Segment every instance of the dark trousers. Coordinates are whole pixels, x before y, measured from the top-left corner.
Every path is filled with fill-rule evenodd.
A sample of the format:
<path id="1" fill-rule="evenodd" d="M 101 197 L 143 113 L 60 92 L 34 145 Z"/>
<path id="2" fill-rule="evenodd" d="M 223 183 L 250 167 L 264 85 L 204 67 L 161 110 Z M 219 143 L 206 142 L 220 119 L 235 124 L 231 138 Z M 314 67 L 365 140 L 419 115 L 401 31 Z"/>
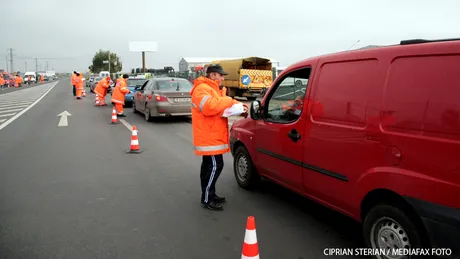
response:
<path id="1" fill-rule="evenodd" d="M 200 177 L 201 179 L 201 184 L 202 192 L 201 199 L 206 203 L 212 201 L 216 193 L 215 188 L 215 184 L 223 169 L 224 165 L 223 159 L 223 155 L 203 156 L 202 160 Z"/>
<path id="2" fill-rule="evenodd" d="M 73 96 L 76 96 L 76 88 L 74 84 L 73 87 Z"/>

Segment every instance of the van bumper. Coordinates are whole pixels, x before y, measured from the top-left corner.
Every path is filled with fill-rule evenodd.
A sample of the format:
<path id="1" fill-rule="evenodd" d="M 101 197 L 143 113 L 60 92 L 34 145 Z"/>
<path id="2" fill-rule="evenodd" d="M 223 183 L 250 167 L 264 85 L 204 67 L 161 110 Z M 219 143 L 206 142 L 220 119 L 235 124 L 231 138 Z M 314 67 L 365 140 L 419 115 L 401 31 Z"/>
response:
<path id="1" fill-rule="evenodd" d="M 421 218 L 429 236 L 431 245 L 436 248 L 450 248 L 452 251 L 452 255 L 460 256 L 460 210 L 453 208 L 424 201 L 410 197 L 405 197 L 407 201 L 411 204 Z"/>

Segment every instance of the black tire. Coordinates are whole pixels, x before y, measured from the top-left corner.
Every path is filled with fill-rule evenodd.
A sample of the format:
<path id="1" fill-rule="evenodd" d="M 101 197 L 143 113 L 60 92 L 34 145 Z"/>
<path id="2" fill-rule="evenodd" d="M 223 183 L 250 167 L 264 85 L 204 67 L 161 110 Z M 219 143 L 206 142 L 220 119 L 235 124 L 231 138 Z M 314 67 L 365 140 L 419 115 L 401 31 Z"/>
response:
<path id="1" fill-rule="evenodd" d="M 419 220 L 402 209 L 385 204 L 380 204 L 373 207 L 365 217 L 363 228 L 363 236 L 367 246 L 370 248 L 383 249 L 387 249 L 388 247 L 381 244 L 376 240 L 383 239 L 378 237 L 379 229 L 387 228 L 386 235 L 389 238 L 384 238 L 386 240 L 392 239 L 396 241 L 392 248 L 427 248 L 428 244 L 426 236 L 422 226 L 418 224 Z M 386 258 L 386 257 L 373 256 L 372 258 L 381 259 Z M 421 259 L 427 257 L 411 257 L 412 259 L 417 258 Z M 402 247 L 397 246 L 399 240 Z"/>
<path id="2" fill-rule="evenodd" d="M 137 109 L 136 108 L 134 100 L 132 103 L 132 107 L 133 113 L 138 113 Z"/>
<path id="3" fill-rule="evenodd" d="M 151 122 L 155 119 L 150 115 L 150 111 L 147 106 L 147 104 L 144 111 L 144 118 L 147 122 Z"/>
<path id="4" fill-rule="evenodd" d="M 239 186 L 245 189 L 250 190 L 255 188 L 259 184 L 260 180 L 260 176 L 257 171 L 247 150 L 244 146 L 241 146 L 236 149 L 234 156 L 233 166 L 235 178 Z M 246 178 L 240 173 L 243 173 L 246 172 Z"/>

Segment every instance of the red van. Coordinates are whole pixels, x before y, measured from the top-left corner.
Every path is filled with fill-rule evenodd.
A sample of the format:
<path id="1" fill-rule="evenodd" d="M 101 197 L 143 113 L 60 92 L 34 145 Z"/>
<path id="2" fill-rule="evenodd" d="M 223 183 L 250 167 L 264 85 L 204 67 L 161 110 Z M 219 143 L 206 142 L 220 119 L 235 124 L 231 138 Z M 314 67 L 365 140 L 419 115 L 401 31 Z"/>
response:
<path id="1" fill-rule="evenodd" d="M 250 110 L 250 117 L 234 122 L 230 132 L 231 151 L 234 158 L 234 172 L 237 183 L 243 188 L 248 189 L 256 186 L 261 177 L 267 178 L 296 192 L 355 219 L 363 223 L 363 235 L 368 246 L 372 248 L 451 248 L 453 253 L 459 252 L 460 240 L 460 39 L 441 40 L 406 40 L 397 45 L 343 52 L 307 59 L 291 66 L 282 72 L 262 101 L 253 101 Z"/>

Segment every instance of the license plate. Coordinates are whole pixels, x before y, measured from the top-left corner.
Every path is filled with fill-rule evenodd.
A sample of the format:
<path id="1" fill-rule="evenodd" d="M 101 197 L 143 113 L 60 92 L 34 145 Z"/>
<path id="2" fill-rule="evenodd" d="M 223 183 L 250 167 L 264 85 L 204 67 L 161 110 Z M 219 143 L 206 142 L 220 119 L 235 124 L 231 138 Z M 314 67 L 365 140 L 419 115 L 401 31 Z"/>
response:
<path id="1" fill-rule="evenodd" d="M 190 98 L 174 98 L 174 101 L 177 102 L 182 102 L 180 103 L 186 102 L 190 102 Z"/>

